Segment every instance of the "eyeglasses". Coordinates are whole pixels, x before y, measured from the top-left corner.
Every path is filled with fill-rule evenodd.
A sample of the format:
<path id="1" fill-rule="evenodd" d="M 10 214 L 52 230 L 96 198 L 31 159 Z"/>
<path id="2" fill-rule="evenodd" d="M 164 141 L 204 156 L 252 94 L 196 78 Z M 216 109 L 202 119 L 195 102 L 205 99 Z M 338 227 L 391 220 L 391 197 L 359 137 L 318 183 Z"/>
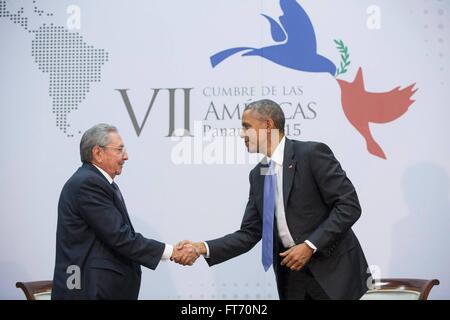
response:
<path id="1" fill-rule="evenodd" d="M 127 149 L 125 147 L 121 147 L 105 146 L 100 146 L 100 147 L 105 149 L 108 148 L 118 150 L 120 154 L 125 155 L 123 154 L 127 153 Z"/>

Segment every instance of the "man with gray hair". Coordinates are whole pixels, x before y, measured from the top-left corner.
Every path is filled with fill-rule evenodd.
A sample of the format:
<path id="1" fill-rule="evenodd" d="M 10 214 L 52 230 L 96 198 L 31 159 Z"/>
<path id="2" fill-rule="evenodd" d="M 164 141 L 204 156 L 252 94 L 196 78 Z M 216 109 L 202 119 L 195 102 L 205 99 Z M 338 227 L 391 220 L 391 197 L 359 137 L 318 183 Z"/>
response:
<path id="1" fill-rule="evenodd" d="M 367 290 L 367 262 L 357 238 L 351 228 L 361 215 L 361 209 L 355 189 L 328 146 L 322 143 L 290 140 L 284 136 L 285 117 L 281 107 L 272 100 L 262 100 L 251 103 L 245 108 L 242 118 L 242 136 L 249 153 L 263 153 L 266 157 L 249 173 L 250 189 L 248 201 L 240 229 L 218 239 L 202 242 L 181 241 L 178 246 L 193 245 L 199 254 L 203 254 L 211 267 L 247 252 L 262 239 L 262 264 L 266 272 L 273 265 L 280 299 L 359 299 Z"/>
<path id="2" fill-rule="evenodd" d="M 137 299 L 141 280 L 141 265 L 154 270 L 160 261 L 169 259 L 184 265 L 191 265 L 198 256 L 192 247 L 181 250 L 173 249 L 173 246 L 154 240 L 145 238 L 134 230 L 123 198 L 114 178 L 122 172 L 123 166 L 128 157 L 124 144 L 116 128 L 107 124 L 99 124 L 84 132 L 80 144 L 80 153 L 82 165 L 65 184 L 61 192 L 58 207 L 58 217 L 56 241 L 56 254 L 52 294 L 52 299 Z"/>

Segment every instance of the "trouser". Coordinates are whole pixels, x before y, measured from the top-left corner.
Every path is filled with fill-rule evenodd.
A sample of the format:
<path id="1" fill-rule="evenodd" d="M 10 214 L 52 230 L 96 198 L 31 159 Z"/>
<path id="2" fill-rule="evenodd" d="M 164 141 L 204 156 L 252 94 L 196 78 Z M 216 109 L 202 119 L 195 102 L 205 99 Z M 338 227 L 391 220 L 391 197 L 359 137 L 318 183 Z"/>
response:
<path id="1" fill-rule="evenodd" d="M 279 296 L 281 300 L 330 300 L 330 297 L 325 292 L 317 281 L 307 265 L 298 271 L 293 271 L 286 267 L 280 265 L 282 258 L 278 256 L 276 277 Z M 280 252 L 284 252 L 286 249 L 281 246 L 279 246 Z"/>

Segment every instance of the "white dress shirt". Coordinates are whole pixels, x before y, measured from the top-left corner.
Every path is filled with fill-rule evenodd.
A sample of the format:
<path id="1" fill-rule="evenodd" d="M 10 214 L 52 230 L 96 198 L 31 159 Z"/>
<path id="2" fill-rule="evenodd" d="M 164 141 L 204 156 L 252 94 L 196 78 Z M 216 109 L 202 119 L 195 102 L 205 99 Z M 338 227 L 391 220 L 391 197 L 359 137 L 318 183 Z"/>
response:
<path id="1" fill-rule="evenodd" d="M 275 209 L 276 221 L 279 236 L 282 243 L 285 248 L 290 248 L 296 245 L 291 234 L 288 227 L 286 217 L 284 205 L 283 188 L 283 166 L 284 156 L 285 142 L 286 140 L 284 136 L 279 144 L 272 153 L 272 156 L 267 158 L 275 163 L 276 187 Z M 308 239 L 304 242 L 311 248 L 315 251 L 318 250 Z"/>
<path id="2" fill-rule="evenodd" d="M 290 248 L 296 245 L 289 230 L 287 223 L 284 205 L 283 196 L 283 166 L 285 143 L 285 138 L 284 136 L 278 145 L 273 152 L 271 157 L 267 157 L 268 160 L 274 161 L 275 165 L 276 185 L 275 207 L 276 213 L 276 223 L 278 231 L 279 236 L 282 243 L 285 248 Z M 305 240 L 305 242 L 315 253 L 317 249 L 315 245 L 308 240 Z M 206 248 L 207 253 L 204 257 L 209 258 L 210 255 L 209 248 L 206 242 L 203 242 Z"/>
<path id="3" fill-rule="evenodd" d="M 172 257 L 173 250 L 173 246 L 168 244 L 165 244 L 165 248 L 163 254 L 161 258 L 162 261 L 170 259 L 171 255 Z M 97 165 L 93 164 L 104 176 L 111 185 L 113 182 L 113 180 L 109 174 L 105 171 L 99 167 Z"/>

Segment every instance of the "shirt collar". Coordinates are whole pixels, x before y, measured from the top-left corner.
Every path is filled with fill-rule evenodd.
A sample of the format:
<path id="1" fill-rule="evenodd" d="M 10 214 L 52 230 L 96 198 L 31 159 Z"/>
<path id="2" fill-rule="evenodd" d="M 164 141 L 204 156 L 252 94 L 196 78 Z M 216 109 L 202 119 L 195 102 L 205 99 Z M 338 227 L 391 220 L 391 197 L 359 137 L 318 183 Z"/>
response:
<path id="1" fill-rule="evenodd" d="M 271 157 L 270 158 L 268 157 L 269 160 L 272 160 L 277 164 L 281 166 L 282 166 L 284 158 L 285 141 L 285 137 L 284 136 L 278 145 L 273 152 Z"/>
<path id="2" fill-rule="evenodd" d="M 104 176 L 108 181 L 111 185 L 113 182 L 113 180 L 109 174 L 105 171 L 96 165 L 94 163 L 93 166 L 95 166 Z"/>

